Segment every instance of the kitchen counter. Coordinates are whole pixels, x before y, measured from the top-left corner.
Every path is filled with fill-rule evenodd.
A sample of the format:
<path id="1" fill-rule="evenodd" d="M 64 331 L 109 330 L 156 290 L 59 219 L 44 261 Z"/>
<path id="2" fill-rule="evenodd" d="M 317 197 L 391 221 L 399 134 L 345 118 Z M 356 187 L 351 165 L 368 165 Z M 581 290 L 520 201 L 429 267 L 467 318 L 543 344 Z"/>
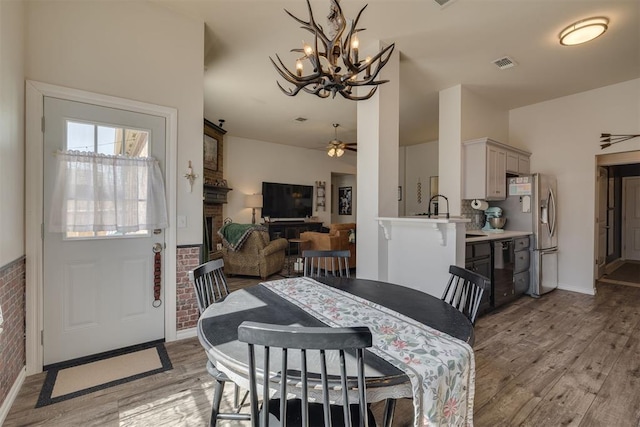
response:
<path id="1" fill-rule="evenodd" d="M 532 232 L 522 231 L 512 231 L 506 230 L 503 232 L 485 232 L 481 230 L 467 230 L 465 240 L 467 243 L 472 242 L 488 241 L 493 240 L 506 239 L 518 237 L 527 236 L 532 234 Z M 469 235 L 474 235 L 474 237 L 469 237 Z"/>

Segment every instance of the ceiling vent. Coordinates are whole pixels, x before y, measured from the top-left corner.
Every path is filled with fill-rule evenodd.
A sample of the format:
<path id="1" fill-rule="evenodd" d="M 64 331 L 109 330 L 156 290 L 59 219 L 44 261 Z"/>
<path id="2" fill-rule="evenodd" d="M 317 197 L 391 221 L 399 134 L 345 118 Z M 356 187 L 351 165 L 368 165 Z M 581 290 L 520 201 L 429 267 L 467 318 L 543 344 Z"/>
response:
<path id="1" fill-rule="evenodd" d="M 455 0 L 434 0 L 436 3 L 442 7 L 450 5 L 450 4 L 455 2 Z"/>
<path id="2" fill-rule="evenodd" d="M 296 121 L 301 123 L 306 121 L 309 119 L 302 117 L 298 117 L 294 119 Z"/>
<path id="3" fill-rule="evenodd" d="M 500 69 L 506 69 L 511 68 L 517 65 L 517 64 L 513 58 L 507 56 L 491 61 Z"/>

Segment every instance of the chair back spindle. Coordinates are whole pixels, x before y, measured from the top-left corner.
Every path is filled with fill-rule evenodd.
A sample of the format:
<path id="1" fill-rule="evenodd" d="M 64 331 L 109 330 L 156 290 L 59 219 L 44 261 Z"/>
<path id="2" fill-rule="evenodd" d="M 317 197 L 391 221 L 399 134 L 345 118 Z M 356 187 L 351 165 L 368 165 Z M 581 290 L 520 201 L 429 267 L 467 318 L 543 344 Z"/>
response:
<path id="1" fill-rule="evenodd" d="M 350 277 L 349 260 L 351 254 L 349 250 L 306 250 L 301 253 L 304 259 L 304 277 L 326 277 L 330 276 L 337 277 Z"/>
<path id="2" fill-rule="evenodd" d="M 364 361 L 364 349 L 372 345 L 372 335 L 367 327 L 340 328 L 283 326 L 244 321 L 238 329 L 238 340 L 248 344 L 250 393 L 251 399 L 251 415 L 254 427 L 268 427 L 271 416 L 278 418 L 283 426 L 293 416 L 300 419 L 301 426 L 317 425 L 322 417 L 325 427 L 341 425 L 351 426 L 354 419 L 358 421 L 359 426 L 369 427 L 369 414 L 366 403 Z M 339 363 L 339 380 L 328 373 L 327 352 L 337 351 Z M 347 370 L 346 350 L 355 351 L 357 377 Z M 281 349 L 281 360 L 280 371 L 276 373 L 270 358 L 271 350 Z M 269 404 L 270 386 L 279 390 L 279 402 L 276 410 Z M 256 372 L 256 346 L 263 347 L 263 361 L 261 374 Z M 310 403 L 309 388 L 321 389 L 322 403 Z M 339 387 L 342 400 L 342 407 L 338 408 L 330 404 L 331 400 L 336 398 L 329 393 Z M 318 355 L 319 366 L 313 365 L 313 372 L 309 371 L 308 359 L 311 351 Z M 258 381 L 262 379 L 262 395 L 265 402 L 260 413 L 258 402 Z M 294 387 L 300 397 L 299 402 L 287 401 L 288 393 L 292 393 Z M 350 402 L 349 392 L 357 388 L 358 402 Z M 299 356 L 299 364 L 291 365 L 292 360 L 298 360 L 292 352 Z M 358 405 L 357 414 L 352 412 Z"/>
<path id="3" fill-rule="evenodd" d="M 450 277 L 441 299 L 456 308 L 461 312 L 474 324 L 477 317 L 478 311 L 484 291 L 489 289 L 490 285 L 490 280 L 484 276 L 469 270 L 453 265 L 449 269 Z"/>
<path id="4" fill-rule="evenodd" d="M 211 304 L 225 297 L 229 294 L 229 290 L 225 276 L 223 272 L 224 263 L 222 259 L 210 261 L 199 266 L 189 272 L 189 279 L 193 284 L 200 314 Z"/>

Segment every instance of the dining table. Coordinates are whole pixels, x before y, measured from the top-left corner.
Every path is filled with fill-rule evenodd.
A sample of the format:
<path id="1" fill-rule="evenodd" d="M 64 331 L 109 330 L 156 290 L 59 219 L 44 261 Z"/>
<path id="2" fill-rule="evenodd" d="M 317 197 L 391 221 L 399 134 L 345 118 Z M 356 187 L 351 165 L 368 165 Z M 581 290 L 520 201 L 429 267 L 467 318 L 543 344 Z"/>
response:
<path id="1" fill-rule="evenodd" d="M 392 317 L 382 321 L 392 325 L 397 319 L 395 334 L 401 334 L 404 329 L 412 337 L 405 337 L 403 342 L 412 341 L 414 336 L 426 333 L 430 339 L 444 340 L 443 354 L 449 355 L 461 347 L 465 358 L 470 357 L 470 371 L 463 375 L 469 383 L 461 385 L 462 394 L 470 393 L 471 414 L 467 414 L 469 407 L 462 409 L 464 402 L 439 402 L 439 419 L 452 416 L 457 412 L 463 413 L 462 420 L 472 416 L 473 391 L 475 370 L 471 348 L 474 340 L 473 326 L 467 317 L 441 299 L 414 289 L 386 282 L 359 278 L 329 277 L 308 278 L 302 277 L 264 282 L 232 292 L 225 298 L 209 306 L 200 316 L 197 327 L 198 338 L 209 359 L 234 382 L 248 389 L 249 370 L 247 345 L 238 341 L 237 328 L 243 321 L 251 321 L 282 325 L 311 326 L 345 326 L 335 321 L 346 321 L 351 307 L 356 313 L 351 323 L 361 323 L 367 318 L 374 329 L 389 328 L 379 324 L 387 315 Z M 390 425 L 396 398 L 414 398 L 415 403 L 416 389 L 424 379 L 416 380 L 412 365 L 433 363 L 419 360 L 427 352 L 437 352 L 431 343 L 427 351 L 422 347 L 414 353 L 398 344 L 401 340 L 397 338 L 395 342 L 379 343 L 378 348 L 369 349 L 365 357 L 365 367 L 367 402 L 387 401 L 384 425 Z M 426 425 L 427 418 L 436 416 L 420 414 L 423 409 L 415 407 L 415 426 Z M 432 400 L 441 400 L 443 383 L 434 386 Z M 445 369 L 466 364 L 449 360 L 444 362 Z M 448 384 L 462 381 L 456 377 L 442 381 Z M 436 354 L 436 363 L 441 363 L 441 355 Z M 336 301 L 342 301 L 343 307 L 336 306 Z M 437 372 L 442 373 L 442 366 L 437 366 Z"/>

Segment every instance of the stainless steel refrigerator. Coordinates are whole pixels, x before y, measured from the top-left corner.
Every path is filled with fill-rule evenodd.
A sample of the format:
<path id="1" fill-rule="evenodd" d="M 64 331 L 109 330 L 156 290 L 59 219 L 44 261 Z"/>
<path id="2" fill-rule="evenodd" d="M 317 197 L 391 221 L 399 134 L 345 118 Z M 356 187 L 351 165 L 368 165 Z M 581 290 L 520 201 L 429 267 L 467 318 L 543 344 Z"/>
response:
<path id="1" fill-rule="evenodd" d="M 557 216 L 557 182 L 555 176 L 537 173 L 508 179 L 508 196 L 505 201 L 493 203 L 503 209 L 503 215 L 508 219 L 505 229 L 517 231 L 532 231 L 530 246 L 531 250 L 530 283 L 528 294 L 537 297 L 558 287 L 558 239 Z"/>

